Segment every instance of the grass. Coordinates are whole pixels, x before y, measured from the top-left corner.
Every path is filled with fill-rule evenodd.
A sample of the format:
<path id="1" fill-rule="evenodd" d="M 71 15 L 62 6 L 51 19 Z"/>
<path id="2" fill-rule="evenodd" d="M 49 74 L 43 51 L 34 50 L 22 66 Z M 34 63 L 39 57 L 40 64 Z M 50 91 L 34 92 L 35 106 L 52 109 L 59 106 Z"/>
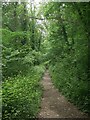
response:
<path id="1" fill-rule="evenodd" d="M 18 76 L 14 78 L 10 78 L 8 79 L 4 82 L 3 82 L 2 86 L 3 90 L 2 89 L 3 95 L 2 94 L 3 98 L 3 107 L 2 112 L 3 116 L 2 119 L 5 120 L 12 120 L 16 118 L 17 120 L 21 120 L 29 118 L 32 118 L 36 116 L 38 112 L 40 104 L 42 92 L 41 85 L 40 87 L 39 82 L 41 78 L 44 71 L 44 67 L 40 66 L 35 66 L 34 68 L 30 69 L 26 76 L 22 76 L 18 75 Z"/>

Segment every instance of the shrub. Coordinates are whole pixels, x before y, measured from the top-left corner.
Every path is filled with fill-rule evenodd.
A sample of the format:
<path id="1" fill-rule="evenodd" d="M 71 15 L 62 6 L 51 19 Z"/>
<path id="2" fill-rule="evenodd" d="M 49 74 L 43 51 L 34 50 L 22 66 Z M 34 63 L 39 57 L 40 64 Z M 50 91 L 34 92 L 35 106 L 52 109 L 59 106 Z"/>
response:
<path id="1" fill-rule="evenodd" d="M 88 106 L 89 100 L 89 92 L 90 92 L 88 88 L 88 81 L 86 80 L 87 81 L 79 79 L 77 75 L 77 68 L 75 69 L 76 68 L 72 65 L 71 65 L 67 62 L 64 61 L 64 60 L 60 63 L 57 62 L 55 66 L 53 67 L 52 65 L 50 68 L 50 73 L 52 77 L 52 79 L 55 85 L 59 90 L 63 94 L 72 102 L 78 106 L 79 108 L 85 112 L 90 112 L 90 110 Z M 85 74 L 84 78 L 85 80 L 86 76 Z"/>
<path id="2" fill-rule="evenodd" d="M 23 77 L 19 75 L 18 76 L 14 78 L 11 78 L 7 79 L 4 83 L 3 81 L 2 87 L 3 85 L 3 112 L 2 110 L 3 116 L 3 120 L 12 120 L 16 118 L 19 119 L 23 119 L 23 118 L 25 119 L 35 117 L 37 115 L 40 103 L 40 99 L 42 94 L 42 92 L 41 88 L 39 84 L 39 80 L 41 79 L 42 74 L 44 71 L 44 67 L 40 66 L 41 67 L 36 66 L 35 68 L 31 68 L 26 76 L 23 76 Z"/>

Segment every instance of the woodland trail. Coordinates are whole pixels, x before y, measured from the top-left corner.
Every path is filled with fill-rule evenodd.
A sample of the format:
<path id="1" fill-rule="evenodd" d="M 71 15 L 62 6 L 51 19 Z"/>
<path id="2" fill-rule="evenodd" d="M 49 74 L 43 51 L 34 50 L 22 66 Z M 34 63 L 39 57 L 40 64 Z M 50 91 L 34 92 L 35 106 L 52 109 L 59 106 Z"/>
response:
<path id="1" fill-rule="evenodd" d="M 47 70 L 44 75 L 42 82 L 41 80 L 41 84 L 42 84 L 44 88 L 42 89 L 44 89 L 43 93 L 43 97 L 41 103 L 41 107 L 40 111 L 38 115 L 38 118 L 87 118 L 87 116 L 82 112 L 78 110 L 78 108 L 71 103 L 57 90 L 54 86 L 52 82 L 49 74 Z"/>

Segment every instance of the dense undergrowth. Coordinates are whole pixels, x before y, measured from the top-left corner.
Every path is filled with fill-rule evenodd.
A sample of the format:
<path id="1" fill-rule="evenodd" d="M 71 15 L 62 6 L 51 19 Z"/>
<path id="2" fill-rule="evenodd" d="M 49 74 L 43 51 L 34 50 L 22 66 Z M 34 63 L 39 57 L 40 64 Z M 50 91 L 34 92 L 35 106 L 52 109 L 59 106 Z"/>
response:
<path id="1" fill-rule="evenodd" d="M 51 73 L 52 80 L 55 85 L 63 95 L 65 95 L 68 99 L 69 100 L 75 104 L 77 107 L 78 105 L 78 108 L 87 113 L 89 113 L 90 112 L 89 103 L 89 90 L 88 81 L 78 79 L 77 75 L 76 77 L 75 69 L 71 66 L 69 64 L 68 68 L 66 69 L 65 69 L 67 66 L 65 64 L 61 63 L 57 63 L 54 67 L 52 65 L 50 68 L 50 75 Z"/>
<path id="2" fill-rule="evenodd" d="M 40 85 L 39 86 L 39 82 L 41 78 L 44 71 L 44 67 L 42 65 L 40 66 L 36 66 L 30 69 L 27 74 L 26 76 L 22 76 L 18 75 L 17 77 L 8 79 L 2 84 L 3 89 L 2 93 L 3 91 L 3 107 L 2 112 L 3 116 L 3 120 L 11 120 L 15 119 L 15 118 L 19 120 L 31 118 L 36 116 L 38 112 L 40 104 L 42 93 L 42 89 Z"/>

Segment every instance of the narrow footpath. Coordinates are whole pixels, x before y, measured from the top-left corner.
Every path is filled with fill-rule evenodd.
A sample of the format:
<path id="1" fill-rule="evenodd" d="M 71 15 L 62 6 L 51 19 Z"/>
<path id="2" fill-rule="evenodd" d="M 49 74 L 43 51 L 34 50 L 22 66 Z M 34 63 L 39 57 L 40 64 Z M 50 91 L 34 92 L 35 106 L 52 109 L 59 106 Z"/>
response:
<path id="1" fill-rule="evenodd" d="M 43 93 L 43 97 L 41 103 L 41 107 L 40 111 L 38 115 L 38 118 L 87 118 L 87 116 L 82 112 L 78 110 L 78 108 L 71 103 L 57 90 L 54 86 L 52 82 L 49 74 L 47 70 L 44 75 L 43 80 L 41 82 L 42 85 L 44 90 Z"/>

